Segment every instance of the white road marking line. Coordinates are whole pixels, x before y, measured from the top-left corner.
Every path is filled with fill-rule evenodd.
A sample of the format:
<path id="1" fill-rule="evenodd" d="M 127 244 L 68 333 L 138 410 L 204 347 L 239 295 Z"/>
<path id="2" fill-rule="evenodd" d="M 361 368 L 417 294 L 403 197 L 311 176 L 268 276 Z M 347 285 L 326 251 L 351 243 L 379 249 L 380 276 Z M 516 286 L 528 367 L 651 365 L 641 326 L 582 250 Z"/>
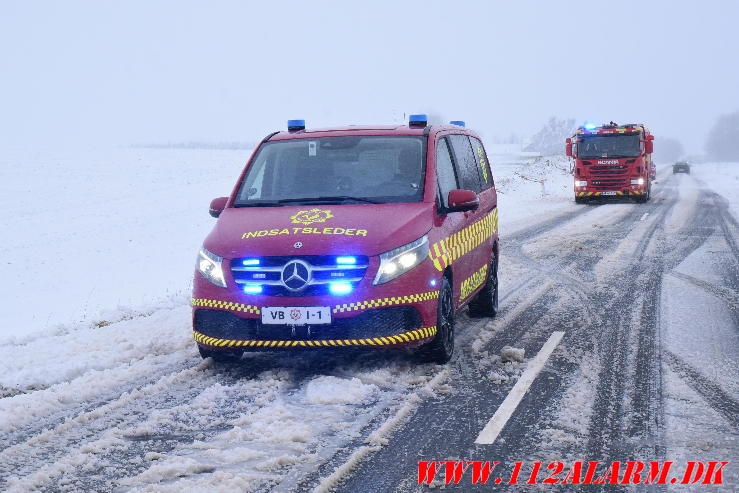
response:
<path id="1" fill-rule="evenodd" d="M 644 213 L 640 220 L 640 221 L 644 221 L 646 219 L 649 214 L 647 211 L 646 213 Z"/>
<path id="2" fill-rule="evenodd" d="M 544 366 L 553 351 L 559 343 L 564 335 L 564 331 L 554 331 L 533 360 L 530 361 L 526 369 L 488 423 L 480 433 L 475 441 L 476 444 L 492 444 L 498 436 L 521 401 L 536 377 Z"/>

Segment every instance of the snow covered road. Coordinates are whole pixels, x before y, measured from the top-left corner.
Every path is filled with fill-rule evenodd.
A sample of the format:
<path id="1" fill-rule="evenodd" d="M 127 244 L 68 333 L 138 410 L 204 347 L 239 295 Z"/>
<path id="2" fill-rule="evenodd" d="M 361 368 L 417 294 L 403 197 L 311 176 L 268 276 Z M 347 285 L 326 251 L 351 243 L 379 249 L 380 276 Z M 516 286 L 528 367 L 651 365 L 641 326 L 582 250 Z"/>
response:
<path id="1" fill-rule="evenodd" d="M 501 315 L 482 330 L 483 345 L 474 344 L 456 359 L 449 384 L 455 391 L 444 398 L 425 402 L 414 417 L 415 426 L 406 427 L 377 455 L 363 464 L 340 491 L 423 491 L 412 472 L 418 460 L 498 460 L 511 465 L 514 461 L 637 460 L 735 460 L 739 455 L 739 334 L 737 294 L 739 290 L 739 253 L 736 248 L 739 226 L 727 210 L 727 201 L 695 177 L 664 175 L 654 200 L 647 205 L 615 204 L 586 207 L 541 223 L 506 238 L 503 269 L 510 265 L 517 270 L 516 282 L 503 284 L 503 292 L 508 292 Z M 495 357 L 506 343 L 520 347 L 532 356 L 554 331 L 564 331 L 565 337 L 494 444 L 478 446 L 473 442 L 515 383 L 515 378 L 501 381 L 501 363 Z M 724 470 L 727 491 L 739 490 L 739 474 L 735 467 Z"/>
<path id="2" fill-rule="evenodd" d="M 562 174 L 550 178 L 543 208 L 538 185 L 515 180 L 519 169 L 500 169 L 498 180 L 505 184 L 501 198 L 501 312 L 495 320 L 458 318 L 457 353 L 449 366 L 421 365 L 403 352 L 329 351 L 248 354 L 238 366 L 215 365 L 198 357 L 189 334 L 189 306 L 176 297 L 108 317 L 6 339 L 0 348 L 0 489 L 11 491 L 55 490 L 62 491 L 424 491 L 429 487 L 416 485 L 418 460 L 516 460 L 735 460 L 739 455 L 739 227 L 736 218 L 736 189 L 725 184 L 739 172 L 722 166 L 724 181 L 714 186 L 709 167 L 694 166 L 694 175 L 661 174 L 652 201 L 644 206 L 627 202 L 575 207 L 568 196 L 570 176 Z M 565 333 L 492 445 L 475 445 L 476 439 L 552 332 Z M 739 470 L 732 464 L 724 470 L 727 491 L 739 488 Z M 505 346 L 524 349 L 523 362 L 518 353 Z"/>

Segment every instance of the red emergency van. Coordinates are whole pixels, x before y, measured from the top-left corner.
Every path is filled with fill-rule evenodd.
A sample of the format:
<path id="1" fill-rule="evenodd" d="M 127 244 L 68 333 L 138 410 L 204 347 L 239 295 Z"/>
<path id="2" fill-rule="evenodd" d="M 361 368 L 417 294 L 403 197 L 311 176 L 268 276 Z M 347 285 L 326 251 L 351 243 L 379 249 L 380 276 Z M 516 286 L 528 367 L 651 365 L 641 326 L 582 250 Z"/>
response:
<path id="1" fill-rule="evenodd" d="M 209 213 L 218 219 L 199 252 L 193 288 L 193 334 L 202 356 L 222 360 L 240 356 L 245 351 L 340 347 L 382 348 L 411 345 L 425 361 L 447 362 L 454 351 L 455 314 L 467 305 L 472 317 L 493 317 L 498 309 L 498 215 L 496 191 L 488 157 L 479 136 L 457 121 L 447 125 L 429 126 L 425 115 L 411 115 L 408 125 L 306 129 L 304 120 L 289 120 L 287 131 L 270 134 L 255 149 L 230 196 L 213 199 Z"/>

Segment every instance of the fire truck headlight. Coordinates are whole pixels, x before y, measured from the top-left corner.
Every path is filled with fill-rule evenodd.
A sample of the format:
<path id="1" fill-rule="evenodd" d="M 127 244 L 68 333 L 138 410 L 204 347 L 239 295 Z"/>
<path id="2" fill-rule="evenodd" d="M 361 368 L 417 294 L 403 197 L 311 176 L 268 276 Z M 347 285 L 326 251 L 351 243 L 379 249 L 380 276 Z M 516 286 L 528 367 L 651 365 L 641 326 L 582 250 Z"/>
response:
<path id="1" fill-rule="evenodd" d="M 587 185 L 587 181 L 575 181 L 575 186 L 580 187 L 586 187 Z"/>
<path id="2" fill-rule="evenodd" d="M 644 179 L 640 177 L 641 178 L 631 179 L 631 185 L 643 185 L 644 183 Z"/>
<path id="3" fill-rule="evenodd" d="M 388 282 L 409 271 L 418 265 L 428 256 L 429 248 L 427 236 L 424 236 L 415 241 L 380 255 L 380 266 L 373 284 L 378 285 Z"/>
<path id="4" fill-rule="evenodd" d="M 222 287 L 226 287 L 225 279 L 222 267 L 222 257 L 216 255 L 204 248 L 201 248 L 198 255 L 197 262 L 197 269 L 207 280 L 216 285 Z"/>

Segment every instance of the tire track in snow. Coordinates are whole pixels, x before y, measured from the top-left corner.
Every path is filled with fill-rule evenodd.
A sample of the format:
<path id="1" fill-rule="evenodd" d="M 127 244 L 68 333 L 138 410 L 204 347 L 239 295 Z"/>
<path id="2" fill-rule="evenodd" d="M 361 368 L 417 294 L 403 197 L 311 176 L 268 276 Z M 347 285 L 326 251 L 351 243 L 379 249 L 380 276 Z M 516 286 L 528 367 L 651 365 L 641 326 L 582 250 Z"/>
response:
<path id="1" fill-rule="evenodd" d="M 20 393 L 0 402 L 0 409 L 4 413 L 16 413 L 18 409 L 28 408 L 34 410 L 30 413 L 7 415 L 2 428 L 3 439 L 0 445 L 1 450 L 29 440 L 45 430 L 52 429 L 79 415 L 99 409 L 127 393 L 131 393 L 162 378 L 183 371 L 193 365 L 184 359 L 170 364 L 154 365 L 151 358 L 146 357 L 131 364 L 125 364 L 103 370 L 90 370 L 71 381 L 53 385 L 27 393 Z M 91 388 L 91 379 L 99 381 L 99 385 Z"/>
<path id="2" fill-rule="evenodd" d="M 106 430 L 111 426 L 111 420 L 118 426 L 127 418 L 131 420 L 131 415 L 126 412 L 134 401 L 163 395 L 175 385 L 186 383 L 211 365 L 206 361 L 194 367 L 160 377 L 157 381 L 128 393 L 124 393 L 118 398 L 99 407 L 83 412 L 72 418 L 68 418 L 64 422 L 35 435 L 24 442 L 13 445 L 0 452 L 0 486 L 11 477 L 16 477 L 28 475 L 39 466 L 42 470 L 47 469 L 54 465 L 54 460 L 68 453 L 68 448 L 79 444 L 89 437 Z M 31 488 L 42 486 L 48 478 L 48 474 L 37 472 L 35 478 L 30 478 Z M 109 416 L 116 411 L 124 415 L 116 418 Z"/>
<path id="3" fill-rule="evenodd" d="M 642 314 L 648 317 L 650 308 L 643 300 L 658 297 L 660 283 L 653 280 L 661 278 L 661 264 L 644 259 L 654 237 L 665 221 L 668 213 L 675 203 L 674 197 L 666 203 L 654 206 L 646 230 L 638 237 L 633 236 L 634 230 L 638 230 L 643 222 L 634 220 L 632 226 L 624 241 L 639 241 L 637 247 L 620 272 L 617 272 L 612 284 L 621 287 L 616 293 L 598 292 L 594 298 L 593 307 L 600 307 L 599 321 L 592 327 L 593 333 L 599 329 L 603 335 L 598 343 L 600 355 L 600 369 L 591 420 L 588 431 L 587 456 L 595 460 L 616 460 L 620 457 L 631 456 L 627 450 L 630 445 L 622 438 L 629 433 L 645 436 L 655 435 L 659 432 L 651 427 L 644 429 L 651 416 L 661 412 L 660 397 L 648 393 L 640 402 L 643 418 L 633 423 L 630 430 L 625 429 L 626 411 L 633 411 L 633 407 L 629 406 L 627 388 L 651 386 L 652 382 L 641 382 L 640 379 L 653 379 L 658 366 L 648 362 L 639 361 L 639 357 L 654 354 L 657 327 L 654 322 L 647 320 L 644 328 L 632 321 L 632 307 L 638 303 L 642 295 Z M 630 339 L 635 335 L 638 342 L 636 353 L 636 368 L 630 368 Z M 648 282 L 646 290 L 642 291 L 640 282 Z"/>
<path id="4" fill-rule="evenodd" d="M 721 286 L 716 285 L 690 275 L 674 270 L 668 274 L 673 277 L 685 281 L 726 302 L 732 310 L 736 311 L 739 307 L 739 295 L 732 291 Z"/>
<path id="5" fill-rule="evenodd" d="M 739 427 L 739 402 L 731 396 L 718 385 L 705 376 L 698 370 L 674 353 L 668 350 L 664 350 L 666 360 L 671 369 L 681 376 L 695 392 L 701 396 L 710 407 L 730 423 L 735 429 Z"/>
<path id="6" fill-rule="evenodd" d="M 664 454 L 664 416 L 662 390 L 661 357 L 662 352 L 659 341 L 659 305 L 661 297 L 662 278 L 671 266 L 678 264 L 699 247 L 713 234 L 715 226 L 710 219 L 713 215 L 707 198 L 711 195 L 704 190 L 689 221 L 673 237 L 663 233 L 668 211 L 677 203 L 674 199 L 667 202 L 642 238 L 628 269 L 633 287 L 610 308 L 619 314 L 612 320 L 614 328 L 602 343 L 604 355 L 593 417 L 589 430 L 588 454 L 592 457 L 613 460 L 626 456 L 634 456 L 634 444 L 638 442 L 646 445 L 647 449 L 636 454 L 649 454 L 658 459 Z M 629 323 L 628 309 L 638 305 L 639 315 L 635 323 Z M 633 338 L 637 341 L 631 369 L 628 356 Z M 624 435 L 628 440 L 620 440 Z"/>

